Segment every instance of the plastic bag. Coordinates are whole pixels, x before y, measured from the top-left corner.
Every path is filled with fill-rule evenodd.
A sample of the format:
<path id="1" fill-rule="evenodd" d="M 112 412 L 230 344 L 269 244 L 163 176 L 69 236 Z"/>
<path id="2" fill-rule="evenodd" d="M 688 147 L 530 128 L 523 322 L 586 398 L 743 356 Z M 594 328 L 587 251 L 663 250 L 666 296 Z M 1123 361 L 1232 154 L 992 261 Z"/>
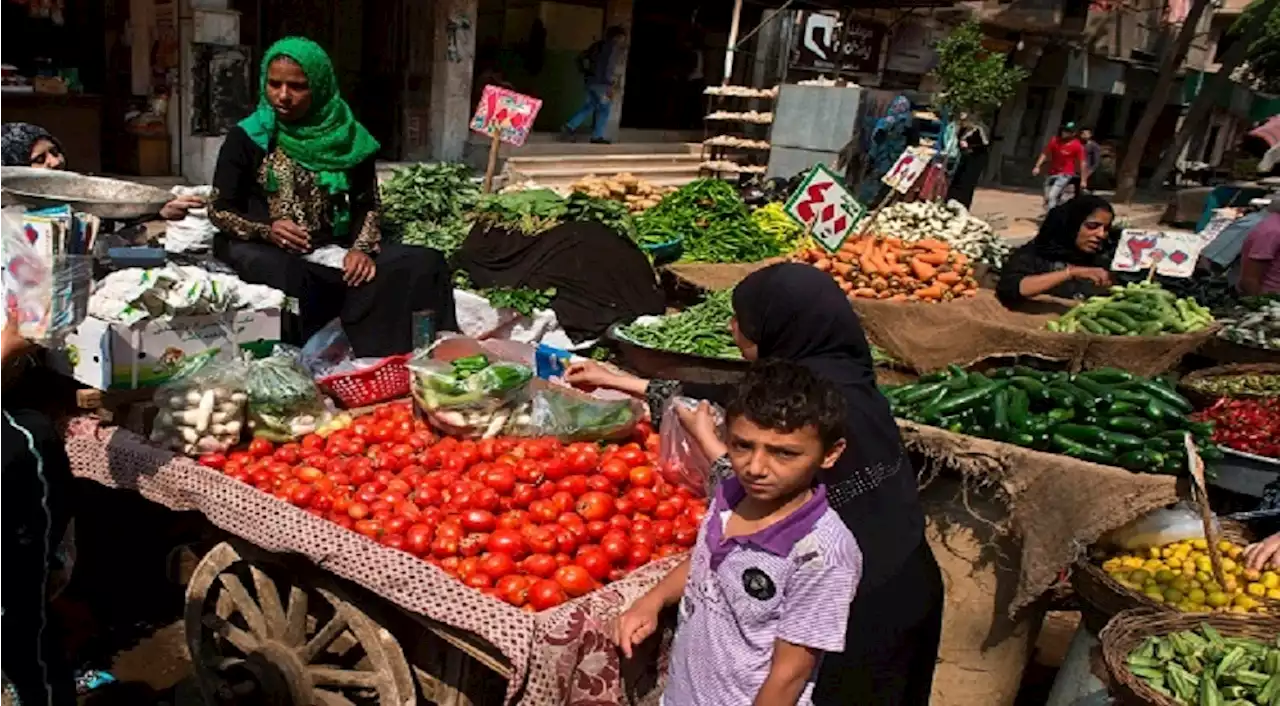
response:
<path id="1" fill-rule="evenodd" d="M 482 353 L 446 361 L 430 359 L 427 355 L 420 354 L 409 361 L 408 365 L 413 377 L 413 395 L 426 411 L 447 410 L 469 410 L 490 411 L 511 405 L 527 398 L 528 383 L 533 379 L 533 372 L 529 367 L 515 363 L 492 360 L 488 355 Z"/>
<path id="2" fill-rule="evenodd" d="M 702 495 L 708 494 L 715 481 L 711 474 L 712 459 L 708 458 L 699 444 L 682 423 L 676 411 L 676 405 L 681 405 L 688 409 L 695 409 L 700 401 L 686 397 L 673 396 L 665 403 L 659 432 L 660 438 L 658 470 L 668 482 L 681 485 Z M 710 404 L 718 425 L 724 425 L 724 412 L 718 405 Z"/>
<path id="3" fill-rule="evenodd" d="M 1169 508 L 1162 508 L 1149 513 L 1110 533 L 1105 541 L 1123 549 L 1132 550 L 1163 546 L 1172 543 L 1190 539 L 1205 539 L 1203 524 L 1198 508 L 1189 503 L 1183 502 Z M 1216 516 L 1213 521 L 1215 530 L 1221 530 Z"/>
<path id="4" fill-rule="evenodd" d="M 159 410 L 150 437 L 152 442 L 187 455 L 194 455 L 226 451 L 239 442 L 244 424 L 248 397 L 245 387 L 247 365 L 238 359 L 226 362 L 215 361 L 213 356 L 202 356 L 203 365 L 190 368 L 157 389 L 153 399 Z"/>
<path id="5" fill-rule="evenodd" d="M 92 280 L 92 259 L 86 255 L 54 254 L 47 238 L 24 224 L 25 211 L 18 209 L 4 209 L 2 231 L 4 308 L 6 316 L 17 315 L 19 331 L 24 338 L 43 345 L 52 346 L 78 326 L 86 316 Z"/>
<path id="6" fill-rule="evenodd" d="M 184 218 L 168 222 L 165 229 L 164 246 L 166 251 L 172 253 L 194 253 L 207 252 L 211 249 L 217 229 L 208 218 L 208 206 L 188 209 Z M 172 192 L 175 196 L 197 196 L 209 201 L 213 196 L 213 188 L 207 185 L 191 187 L 178 185 L 173 187 Z"/>
<path id="7" fill-rule="evenodd" d="M 300 363 L 298 349 L 291 346 L 278 345 L 270 356 L 249 362 L 245 384 L 248 397 L 248 424 L 255 437 L 265 438 L 274 442 L 287 442 L 315 432 L 329 421 L 331 414 L 325 404 L 325 399 L 309 373 Z"/>
<path id="8" fill-rule="evenodd" d="M 554 436 L 565 442 L 611 440 L 629 436 L 643 413 L 638 403 L 630 399 L 596 399 L 568 388 L 562 390 L 548 386 L 536 391 L 533 396 L 531 412 L 534 434 L 540 436 Z"/>

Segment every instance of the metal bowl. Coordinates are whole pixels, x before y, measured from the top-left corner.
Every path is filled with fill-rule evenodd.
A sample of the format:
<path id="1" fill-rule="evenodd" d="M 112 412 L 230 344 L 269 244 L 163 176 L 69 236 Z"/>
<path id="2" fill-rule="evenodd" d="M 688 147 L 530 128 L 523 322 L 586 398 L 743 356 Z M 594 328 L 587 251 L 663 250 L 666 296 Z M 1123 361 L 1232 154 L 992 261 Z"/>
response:
<path id="1" fill-rule="evenodd" d="M 94 177 L 72 172 L 24 167 L 3 167 L 0 171 L 0 185 L 7 197 L 6 202 L 11 200 L 29 207 L 38 208 L 68 205 L 75 211 L 89 213 L 105 219 L 128 220 L 157 216 L 162 208 L 173 196 L 163 189 L 127 181 L 100 177 Z"/>

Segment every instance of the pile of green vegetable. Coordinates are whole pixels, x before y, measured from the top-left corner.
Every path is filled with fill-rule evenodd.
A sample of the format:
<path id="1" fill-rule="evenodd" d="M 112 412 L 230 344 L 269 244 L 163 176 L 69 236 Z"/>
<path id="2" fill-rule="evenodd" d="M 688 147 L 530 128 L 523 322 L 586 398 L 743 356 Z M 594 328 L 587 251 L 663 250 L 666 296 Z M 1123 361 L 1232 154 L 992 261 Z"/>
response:
<path id="1" fill-rule="evenodd" d="M 472 292 L 487 299 L 491 306 L 498 309 L 507 308 L 527 317 L 531 317 L 538 311 L 548 309 L 557 292 L 554 286 L 541 290 L 524 287 L 517 288 L 503 287 L 480 288 L 475 285 L 466 270 L 456 270 L 453 279 L 455 288 Z"/>
<path id="2" fill-rule="evenodd" d="M 765 234 L 751 217 L 745 204 L 735 188 L 727 182 L 719 179 L 700 179 L 687 184 L 665 197 L 658 205 L 643 212 L 636 219 L 636 240 L 643 245 L 655 245 L 678 240 L 683 240 L 683 262 L 756 262 L 782 253 L 774 238 Z"/>
<path id="3" fill-rule="evenodd" d="M 619 334 L 628 340 L 646 347 L 697 356 L 726 359 L 741 359 L 741 353 L 735 344 L 729 329 L 729 322 L 733 315 L 732 300 L 732 289 L 725 289 L 710 294 L 701 302 L 678 313 L 660 317 L 656 321 L 645 323 L 635 322 L 620 329 Z"/>
<path id="4" fill-rule="evenodd" d="M 580 192 L 574 192 L 565 199 L 566 212 L 564 220 L 574 222 L 597 222 L 630 239 L 635 239 L 635 226 L 633 218 L 625 203 L 609 199 L 595 198 Z"/>
<path id="5" fill-rule="evenodd" d="M 1219 317 L 1224 326 L 1218 336 L 1237 344 L 1269 350 L 1280 350 L 1280 295 L 1273 294 L 1242 298 L 1235 306 L 1219 312 Z"/>
<path id="6" fill-rule="evenodd" d="M 531 189 L 521 191 L 486 195 L 481 198 L 475 209 L 476 221 L 485 227 L 499 227 L 520 232 L 530 236 L 538 235 L 560 224 L 565 218 L 567 211 L 565 200 L 553 191 L 546 189 Z"/>
<path id="7" fill-rule="evenodd" d="M 451 163 L 418 164 L 395 170 L 380 189 L 382 225 L 386 234 L 406 244 L 431 247 L 439 250 L 448 256 L 458 249 L 470 229 L 470 213 L 480 198 L 481 188 L 473 181 L 470 168 L 463 164 Z"/>
<path id="8" fill-rule="evenodd" d="M 1194 408 L 1163 379 L 1147 379 L 1118 369 L 1102 368 L 1078 374 L 1043 371 L 1020 365 L 991 370 L 986 375 L 954 366 L 924 376 L 916 383 L 881 388 L 898 417 L 964 434 L 998 440 L 1034 449 L 1055 452 L 1096 463 L 1121 466 L 1138 472 L 1177 473 L 1185 467 L 1184 432 L 1192 432 L 1201 456 L 1208 461 L 1222 458 L 1222 452 L 1210 442 L 1214 425 L 1191 421 L 1187 416 Z"/>
<path id="9" fill-rule="evenodd" d="M 1248 638 L 1225 637 L 1210 625 L 1202 623 L 1198 630 L 1188 630 L 1157 637 L 1147 637 L 1127 658 L 1127 668 L 1154 690 L 1185 706 L 1280 706 L 1280 636 L 1268 643 Z"/>
<path id="10" fill-rule="evenodd" d="M 1241 373 L 1237 374 L 1226 374 L 1183 382 L 1186 386 L 1198 392 L 1217 397 L 1273 397 L 1280 396 L 1280 374 L 1270 373 Z"/>
<path id="11" fill-rule="evenodd" d="M 773 202 L 758 208 L 751 212 L 751 219 L 763 233 L 773 241 L 780 253 L 785 254 L 790 253 L 799 248 L 804 234 L 804 228 L 793 218 L 786 211 L 783 203 Z"/>
<path id="12" fill-rule="evenodd" d="M 1182 334 L 1202 330 L 1215 322 L 1209 310 L 1190 298 L 1180 298 L 1154 283 L 1139 282 L 1111 288 L 1111 295 L 1092 297 L 1055 320 L 1048 322 L 1047 330 L 1068 333 L 1080 332 L 1102 335 L 1150 336 L 1168 334 Z"/>

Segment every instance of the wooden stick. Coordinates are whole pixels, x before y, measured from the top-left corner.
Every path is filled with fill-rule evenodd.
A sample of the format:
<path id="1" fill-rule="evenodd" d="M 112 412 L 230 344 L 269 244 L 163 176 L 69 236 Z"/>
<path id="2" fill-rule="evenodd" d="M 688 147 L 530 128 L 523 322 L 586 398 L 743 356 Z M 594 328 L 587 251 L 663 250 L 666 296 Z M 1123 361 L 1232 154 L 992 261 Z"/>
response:
<path id="1" fill-rule="evenodd" d="M 1222 557 L 1218 544 L 1219 536 L 1213 525 L 1213 514 L 1210 507 L 1204 472 L 1204 463 L 1188 433 L 1183 437 L 1194 485 L 1194 494 L 1200 514 L 1213 574 L 1219 585 L 1226 587 L 1226 577 L 1222 564 Z"/>
<path id="2" fill-rule="evenodd" d="M 483 193 L 491 193 L 494 174 L 496 167 L 500 146 L 499 130 L 494 129 L 492 135 L 486 170 L 483 185 Z"/>
<path id="3" fill-rule="evenodd" d="M 901 194 L 895 189 L 891 188 L 889 192 L 866 218 L 862 221 L 857 235 L 860 237 L 866 234 L 871 225 L 877 218 L 881 211 L 892 202 Z"/>

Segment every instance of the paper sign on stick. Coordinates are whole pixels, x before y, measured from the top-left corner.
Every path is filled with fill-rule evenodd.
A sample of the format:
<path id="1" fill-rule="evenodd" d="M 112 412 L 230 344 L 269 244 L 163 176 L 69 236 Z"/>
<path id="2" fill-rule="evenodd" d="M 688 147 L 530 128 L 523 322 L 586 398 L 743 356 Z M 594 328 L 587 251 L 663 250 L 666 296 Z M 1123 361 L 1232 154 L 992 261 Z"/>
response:
<path id="1" fill-rule="evenodd" d="M 812 223 L 812 237 L 830 252 L 836 252 L 866 213 L 866 209 L 851 196 L 834 173 L 821 164 L 816 164 L 786 202 L 785 210 L 803 226 L 807 227 Z"/>
<path id="2" fill-rule="evenodd" d="M 922 145 L 905 149 L 893 166 L 882 178 L 882 182 L 901 193 L 906 194 L 921 176 L 936 153 L 934 149 Z"/>
<path id="3" fill-rule="evenodd" d="M 1150 231 L 1127 229 L 1123 232 L 1110 267 L 1111 271 L 1132 272 L 1147 271 L 1154 263 L 1158 274 L 1173 277 L 1188 277 L 1192 275 L 1205 241 L 1200 235 L 1186 232 Z"/>
<path id="4" fill-rule="evenodd" d="M 493 85 L 485 85 L 470 126 L 470 130 L 489 136 L 496 133 L 502 142 L 516 146 L 522 146 L 526 140 L 542 104 L 542 100 Z"/>

